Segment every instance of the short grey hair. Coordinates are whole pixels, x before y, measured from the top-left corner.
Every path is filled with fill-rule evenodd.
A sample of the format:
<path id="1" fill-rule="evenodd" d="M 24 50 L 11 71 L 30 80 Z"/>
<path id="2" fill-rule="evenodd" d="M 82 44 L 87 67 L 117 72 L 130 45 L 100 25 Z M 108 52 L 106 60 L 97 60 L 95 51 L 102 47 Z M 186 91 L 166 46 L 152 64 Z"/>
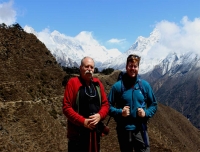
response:
<path id="1" fill-rule="evenodd" d="M 85 56 L 81 61 L 81 66 L 83 66 L 83 63 L 84 59 L 89 58 L 93 60 L 95 66 L 95 64 L 94 59 L 88 56 Z"/>

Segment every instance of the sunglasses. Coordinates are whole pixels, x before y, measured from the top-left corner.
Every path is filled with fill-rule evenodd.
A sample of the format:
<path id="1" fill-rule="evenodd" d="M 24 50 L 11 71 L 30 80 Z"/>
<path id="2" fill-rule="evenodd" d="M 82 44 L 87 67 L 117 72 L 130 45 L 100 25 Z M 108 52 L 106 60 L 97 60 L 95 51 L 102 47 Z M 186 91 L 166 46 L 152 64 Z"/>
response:
<path id="1" fill-rule="evenodd" d="M 127 59 L 133 58 L 134 59 L 140 60 L 141 57 L 137 55 L 133 54 L 132 54 L 130 55 L 129 55 Z"/>
<path id="2" fill-rule="evenodd" d="M 138 67 L 140 62 L 141 57 L 137 55 L 133 54 L 130 54 L 127 59 L 126 65 L 128 65 L 129 62 L 136 62 L 134 61 L 138 62 Z"/>

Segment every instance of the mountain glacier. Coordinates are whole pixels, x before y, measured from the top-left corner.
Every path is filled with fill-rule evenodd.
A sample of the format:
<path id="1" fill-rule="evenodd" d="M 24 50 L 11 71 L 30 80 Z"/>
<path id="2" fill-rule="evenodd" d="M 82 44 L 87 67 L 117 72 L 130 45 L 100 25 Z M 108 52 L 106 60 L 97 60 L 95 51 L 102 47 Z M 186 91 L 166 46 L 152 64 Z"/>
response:
<path id="1" fill-rule="evenodd" d="M 136 54 L 141 56 L 140 68 L 139 73 L 144 74 L 153 70 L 156 66 L 162 68 L 162 75 L 168 72 L 172 76 L 183 64 L 187 67 L 185 71 L 179 71 L 179 73 L 183 73 L 188 71 L 193 66 L 200 66 L 199 58 L 198 54 L 188 49 L 187 51 L 180 51 L 174 48 L 169 45 L 164 43 L 166 41 L 161 33 L 157 27 L 151 32 L 149 37 L 146 38 L 141 36 L 138 37 L 135 42 L 126 52 L 122 53 L 117 49 L 107 49 L 103 46 L 98 43 L 92 36 L 91 32 L 84 31 L 79 33 L 76 37 L 70 37 L 60 33 L 58 31 L 54 31 L 50 33 L 49 31 L 37 33 L 33 28 L 26 26 L 23 28 L 26 32 L 35 34 L 47 47 L 51 52 L 56 59 L 58 63 L 63 66 L 72 67 L 79 67 L 81 59 L 85 56 L 89 56 L 94 58 L 96 66 L 100 71 L 107 68 L 112 68 L 120 70 L 125 71 L 125 67 L 126 61 L 127 56 L 131 54 Z M 192 61 L 196 61 L 192 63 Z"/>

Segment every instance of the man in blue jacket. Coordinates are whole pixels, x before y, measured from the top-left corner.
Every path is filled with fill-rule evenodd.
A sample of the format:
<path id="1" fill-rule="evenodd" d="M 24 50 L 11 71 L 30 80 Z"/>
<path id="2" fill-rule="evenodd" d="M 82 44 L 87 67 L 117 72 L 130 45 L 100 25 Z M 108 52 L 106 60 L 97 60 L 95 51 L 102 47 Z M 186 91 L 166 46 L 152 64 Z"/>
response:
<path id="1" fill-rule="evenodd" d="M 110 109 L 109 113 L 115 120 L 117 125 L 116 130 L 119 144 L 121 152 L 133 152 L 133 148 L 137 152 L 150 152 L 149 142 L 149 138 L 147 132 L 147 120 L 152 117 L 156 113 L 157 109 L 157 102 L 152 89 L 148 82 L 144 80 L 139 79 L 138 76 L 139 64 L 141 58 L 137 55 L 132 54 L 128 56 L 126 64 L 126 73 L 122 77 L 122 79 L 116 82 L 112 87 L 108 96 L 108 98 L 110 105 Z"/>

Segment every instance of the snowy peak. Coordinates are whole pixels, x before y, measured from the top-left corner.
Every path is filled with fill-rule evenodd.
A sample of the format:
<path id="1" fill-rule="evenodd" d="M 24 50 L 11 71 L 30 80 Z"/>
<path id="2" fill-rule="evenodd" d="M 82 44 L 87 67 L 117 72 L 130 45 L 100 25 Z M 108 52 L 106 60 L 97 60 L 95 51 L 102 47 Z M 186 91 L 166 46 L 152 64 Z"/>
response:
<path id="1" fill-rule="evenodd" d="M 140 72 L 141 73 L 145 73 L 150 70 L 153 69 L 154 65 L 158 64 L 160 60 L 155 59 L 155 60 L 150 59 L 148 58 L 148 54 L 151 50 L 151 49 L 155 44 L 159 42 L 160 34 L 158 30 L 157 29 L 153 29 L 155 30 L 150 34 L 151 35 L 147 38 L 140 36 L 132 46 L 124 53 L 115 58 L 107 60 L 101 65 L 100 70 L 102 69 L 111 68 L 122 70 L 124 71 L 125 69 L 126 58 L 131 54 L 136 54 L 142 57 L 141 59 Z"/>
<path id="2" fill-rule="evenodd" d="M 131 54 L 136 54 L 142 57 L 141 58 L 139 74 L 144 74 L 152 71 L 156 67 L 160 67 L 162 75 L 166 74 L 173 75 L 177 73 L 184 73 L 184 71 L 188 71 L 182 66 L 184 65 L 189 70 L 194 66 L 200 66 L 199 56 L 196 51 L 196 54 L 189 49 L 186 50 L 182 45 L 178 47 L 175 42 L 170 39 L 166 39 L 171 36 L 162 36 L 163 29 L 156 28 L 151 32 L 149 37 L 146 38 L 141 36 L 138 37 L 133 45 L 125 52 L 123 54 L 116 49 L 107 49 L 103 46 L 99 44 L 97 40 L 94 39 L 91 32 L 84 31 L 79 33 L 77 36 L 73 37 L 67 36 L 56 31 L 50 33 L 48 29 L 38 33 L 32 28 L 27 26 L 23 29 L 26 31 L 34 34 L 44 43 L 54 56 L 58 62 L 63 66 L 72 67 L 79 67 L 81 59 L 86 56 L 91 56 L 95 61 L 96 66 L 100 71 L 107 68 L 112 68 L 124 71 L 127 57 Z M 177 44 L 178 43 L 184 44 L 177 40 Z M 192 50 L 197 50 L 193 48 Z"/>
<path id="3" fill-rule="evenodd" d="M 131 54 L 136 54 L 141 56 L 141 60 L 140 65 L 139 74 L 145 74 L 145 73 L 153 71 L 155 67 L 160 67 L 162 76 L 163 75 L 167 74 L 172 75 L 183 74 L 186 72 L 190 71 L 193 67 L 200 66 L 199 54 L 198 54 L 194 52 L 189 49 L 188 50 L 180 51 L 175 50 L 170 46 L 167 45 L 170 43 L 166 43 L 166 40 L 163 40 L 160 32 L 159 29 L 155 28 L 148 38 L 143 37 L 139 36 L 133 45 L 124 53 L 120 55 L 116 58 L 110 59 L 106 61 L 101 65 L 100 69 L 111 68 L 122 70 L 124 71 L 125 70 L 126 58 Z"/>
<path id="4" fill-rule="evenodd" d="M 198 67 L 199 61 L 200 63 L 200 59 L 199 55 L 194 52 L 189 51 L 183 54 L 178 54 L 174 52 L 169 54 L 159 65 L 162 70 L 162 75 L 168 73 L 168 75 L 173 76 L 171 75 L 179 76 L 184 74 L 196 67 Z"/>
<path id="5" fill-rule="evenodd" d="M 150 32 L 150 36 L 147 38 L 141 36 L 140 35 L 137 39 L 135 43 L 131 46 L 127 52 L 129 53 L 130 52 L 135 51 L 140 54 L 139 55 L 143 56 L 141 55 L 146 55 L 148 51 L 154 44 L 158 42 L 160 38 L 160 34 L 158 30 L 158 29 L 155 28 L 151 34 Z"/>
<path id="6" fill-rule="evenodd" d="M 173 66 L 175 64 L 177 64 L 177 62 L 179 59 L 176 53 L 174 52 L 172 53 L 171 53 L 164 59 L 160 65 L 161 65 L 162 69 L 162 75 L 163 75 L 169 71 Z"/>
<path id="7" fill-rule="evenodd" d="M 96 66 L 100 66 L 104 61 L 115 57 L 121 54 L 118 49 L 110 49 L 112 50 L 107 49 L 103 46 L 100 45 L 93 37 L 91 32 L 84 31 L 79 33 L 77 36 L 73 37 L 65 36 L 65 35 L 58 32 L 59 31 L 54 31 L 51 33 L 46 29 L 42 32 L 38 33 L 33 30 L 33 28 L 26 26 L 24 29 L 26 32 L 35 34 L 47 47 L 55 57 L 58 62 L 59 63 L 63 66 L 69 66 L 80 65 L 80 62 L 83 57 L 88 56 L 94 58 L 96 65 Z"/>
<path id="8" fill-rule="evenodd" d="M 37 36 L 37 33 L 32 27 L 26 26 L 24 27 L 24 31 L 26 31 L 28 33 L 32 33 Z"/>

